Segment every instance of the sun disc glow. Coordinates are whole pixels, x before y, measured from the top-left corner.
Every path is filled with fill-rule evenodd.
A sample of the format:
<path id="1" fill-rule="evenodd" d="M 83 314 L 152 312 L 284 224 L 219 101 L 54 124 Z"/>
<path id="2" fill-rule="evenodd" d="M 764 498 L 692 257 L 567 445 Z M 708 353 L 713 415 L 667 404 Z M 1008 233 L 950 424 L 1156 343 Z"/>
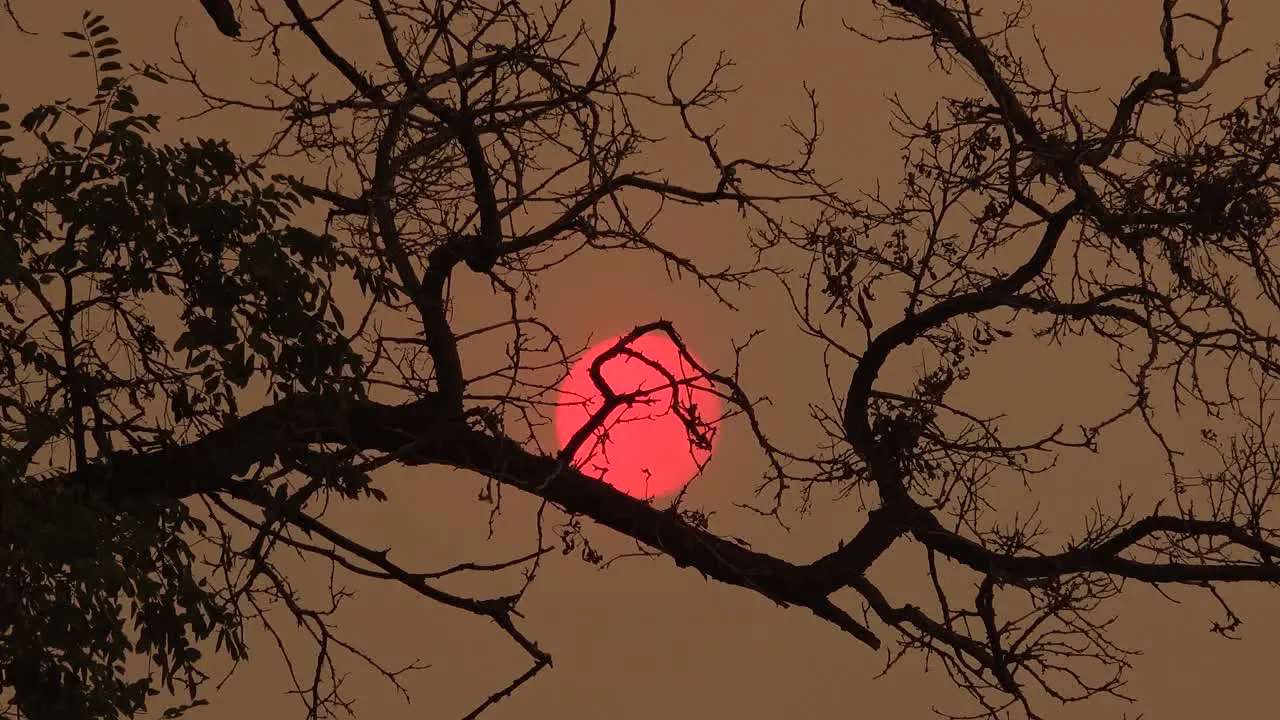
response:
<path id="1" fill-rule="evenodd" d="M 615 395 L 644 392 L 643 396 L 610 412 L 601 426 L 589 435 L 574 455 L 574 465 L 588 475 L 597 477 L 636 498 L 654 498 L 674 494 L 691 480 L 710 457 L 713 443 L 703 442 L 701 447 L 691 441 L 687 419 L 704 424 L 719 418 L 722 404 L 705 379 L 689 382 L 699 374 L 667 335 L 651 332 L 630 342 L 626 348 L 646 359 L 617 353 L 601 365 L 601 376 Z M 556 436 L 562 450 L 604 405 L 604 397 L 590 376 L 591 363 L 618 343 L 618 336 L 592 347 L 574 365 L 561 385 L 555 417 Z M 649 363 L 662 367 L 681 384 L 674 388 L 669 377 Z M 704 425 L 701 431 L 708 442 L 712 435 Z"/>

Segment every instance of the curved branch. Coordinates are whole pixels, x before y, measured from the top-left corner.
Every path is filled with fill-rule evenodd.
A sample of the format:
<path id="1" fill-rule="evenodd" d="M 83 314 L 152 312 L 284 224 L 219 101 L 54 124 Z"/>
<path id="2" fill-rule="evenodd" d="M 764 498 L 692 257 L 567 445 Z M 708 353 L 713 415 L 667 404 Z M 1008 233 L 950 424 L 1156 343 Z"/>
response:
<path id="1" fill-rule="evenodd" d="M 959 316 L 979 313 L 1006 305 L 1011 295 L 1039 275 L 1048 264 L 1068 223 L 1076 214 L 1079 205 L 1073 201 L 1051 215 L 1036 250 L 1027 262 L 1010 274 L 993 282 L 984 289 L 946 299 L 917 314 L 908 317 L 879 334 L 868 346 L 852 376 L 845 404 L 844 424 L 847 440 L 865 458 L 871 458 L 874 452 L 870 422 L 867 411 L 874 382 L 892 351 L 911 342 L 922 334 Z M 877 478 L 877 482 L 886 482 L 886 478 Z"/>

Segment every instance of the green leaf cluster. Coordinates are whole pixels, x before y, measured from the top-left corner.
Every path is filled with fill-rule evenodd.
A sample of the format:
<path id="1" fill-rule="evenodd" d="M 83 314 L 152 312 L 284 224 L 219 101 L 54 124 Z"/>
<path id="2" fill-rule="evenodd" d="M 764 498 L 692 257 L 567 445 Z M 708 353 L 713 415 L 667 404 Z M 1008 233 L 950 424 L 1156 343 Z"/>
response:
<path id="1" fill-rule="evenodd" d="M 237 413 L 238 390 L 261 378 L 275 394 L 341 388 L 357 391 L 358 358 L 343 333 L 344 319 L 332 299 L 332 275 L 343 268 L 365 273 L 333 237 L 288 224 L 303 202 L 286 176 L 265 180 L 260 167 L 237 156 L 225 141 L 204 139 L 167 144 L 154 142 L 161 118 L 140 112 L 133 80 L 165 81 L 153 68 L 120 64 L 118 43 L 101 17 L 84 14 L 81 30 L 64 34 L 86 47 L 70 56 L 92 62 L 96 90 L 90 102 L 57 101 L 32 108 L 13 126 L 7 105 L 0 101 L 0 578 L 0 687 L 22 718 L 67 720 L 130 717 L 146 710 L 148 697 L 185 688 L 195 707 L 203 641 L 237 661 L 246 655 L 234 602 L 201 578 L 191 543 L 207 529 L 181 502 L 107 499 L 60 481 L 59 473 L 84 464 L 109 468 L 118 448 L 144 453 L 173 445 L 182 424 L 220 421 Z"/>

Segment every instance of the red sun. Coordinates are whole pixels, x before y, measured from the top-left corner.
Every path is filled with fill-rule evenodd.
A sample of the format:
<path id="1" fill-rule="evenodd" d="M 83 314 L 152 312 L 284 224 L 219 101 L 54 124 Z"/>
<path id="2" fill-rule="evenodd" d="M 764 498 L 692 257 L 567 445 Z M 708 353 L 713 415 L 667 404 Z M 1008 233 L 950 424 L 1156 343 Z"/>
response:
<path id="1" fill-rule="evenodd" d="M 621 403 L 585 440 L 574 454 L 574 466 L 589 476 L 598 477 L 619 490 L 637 498 L 649 499 L 673 494 L 689 482 L 710 457 L 714 421 L 720 417 L 721 399 L 709 390 L 710 386 L 666 334 L 649 333 L 629 342 L 624 348 L 646 359 L 618 352 L 601 365 L 601 376 L 614 394 L 643 393 L 629 403 Z M 561 386 L 554 420 L 560 449 L 564 449 L 575 435 L 604 405 L 604 396 L 589 374 L 594 361 L 617 344 L 619 336 L 592 347 L 572 368 Z M 694 443 L 687 422 L 692 418 L 706 442 Z M 661 367 L 682 384 L 673 387 L 671 379 L 650 363 Z"/>

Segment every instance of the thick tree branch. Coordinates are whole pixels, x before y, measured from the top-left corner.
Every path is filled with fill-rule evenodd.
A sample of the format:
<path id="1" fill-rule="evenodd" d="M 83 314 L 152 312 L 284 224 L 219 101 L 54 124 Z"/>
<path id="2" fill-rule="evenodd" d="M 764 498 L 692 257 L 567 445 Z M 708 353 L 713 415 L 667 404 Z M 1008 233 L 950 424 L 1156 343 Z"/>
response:
<path id="1" fill-rule="evenodd" d="M 685 523 L 676 514 L 663 511 L 546 456 L 531 453 L 508 438 L 490 436 L 465 424 L 434 394 L 409 404 L 397 406 L 333 396 L 303 395 L 292 397 L 228 423 L 225 427 L 191 443 L 150 454 L 116 453 L 108 465 L 65 475 L 59 482 L 98 489 L 116 501 L 188 497 L 199 493 L 222 492 L 244 497 L 244 484 L 231 478 L 246 474 L 256 463 L 269 463 L 283 447 L 298 443 L 337 443 L 362 450 L 392 453 L 405 465 L 437 464 L 474 471 L 555 503 L 569 512 L 586 515 L 603 525 L 665 553 L 681 567 L 694 567 L 706 577 L 755 591 L 783 605 L 802 605 L 829 620 L 837 616 L 825 597 L 837 588 L 832 579 L 848 576 L 848 568 L 833 569 L 830 562 L 821 566 L 799 567 L 781 559 L 742 546 Z M 869 630 L 859 627 L 856 637 L 878 648 Z M 850 632 L 857 622 L 843 616 L 838 624 Z"/>
<path id="2" fill-rule="evenodd" d="M 979 572 L 990 573 L 1005 581 L 1025 581 L 1064 576 L 1076 573 L 1101 573 L 1152 583 L 1200 584 L 1207 582 L 1280 582 L 1280 547 L 1248 533 L 1233 523 L 1154 515 L 1140 520 L 1099 543 L 1051 555 L 1017 556 L 994 552 L 945 528 L 929 515 L 921 513 L 914 516 L 920 524 L 912 529 L 914 537 L 930 548 Z M 1262 555 L 1265 559 L 1259 562 L 1204 564 L 1144 562 L 1121 557 L 1120 553 L 1159 531 L 1190 537 L 1225 537 L 1240 546 Z"/>

